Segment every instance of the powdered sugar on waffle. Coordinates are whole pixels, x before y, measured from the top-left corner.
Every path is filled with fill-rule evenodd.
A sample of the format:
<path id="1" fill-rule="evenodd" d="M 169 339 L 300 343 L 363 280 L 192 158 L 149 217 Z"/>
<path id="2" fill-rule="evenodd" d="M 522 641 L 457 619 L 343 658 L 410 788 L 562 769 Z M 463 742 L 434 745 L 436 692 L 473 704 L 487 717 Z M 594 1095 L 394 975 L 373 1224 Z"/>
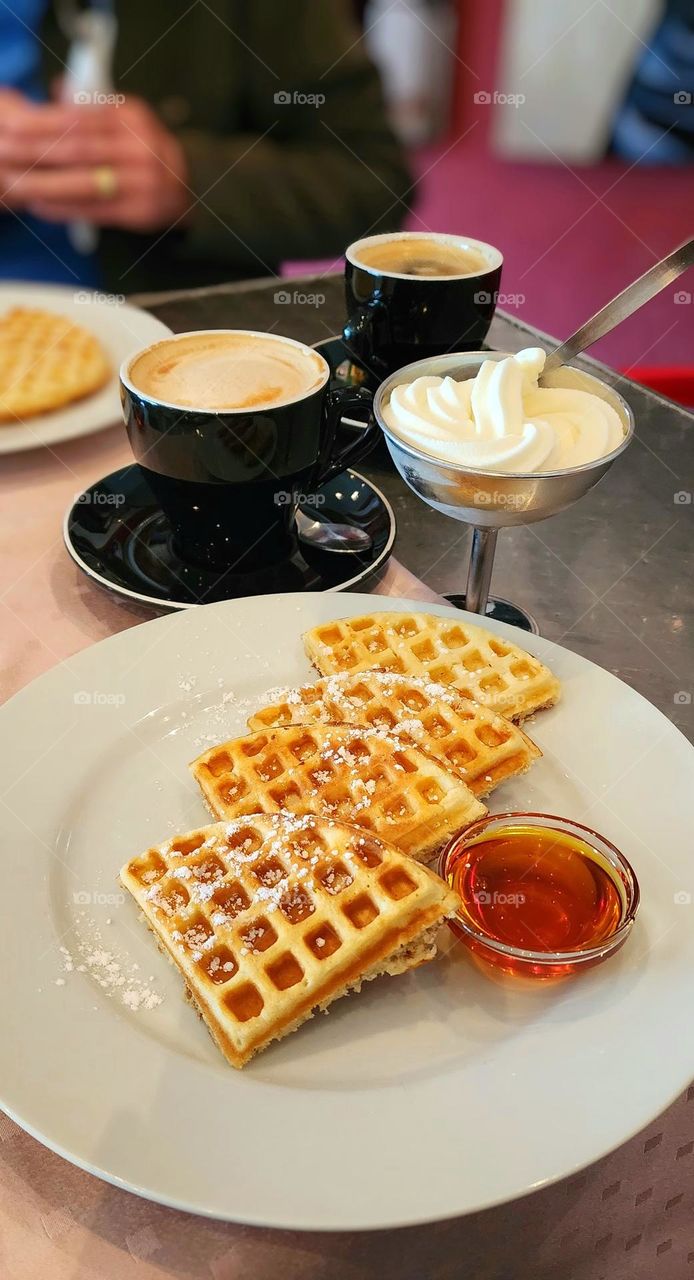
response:
<path id="1" fill-rule="evenodd" d="M 395 747 L 402 747 L 399 735 L 410 735 L 415 736 L 424 732 L 422 723 L 415 718 L 411 718 L 391 727 L 373 725 L 366 727 L 342 725 L 336 728 L 335 738 L 322 744 L 318 754 L 321 760 L 338 765 L 345 764 L 351 769 L 359 768 L 359 758 L 350 751 L 349 743 L 357 745 L 365 740 L 376 739 L 386 742 Z M 401 772 L 403 767 L 396 762 L 393 767 Z"/>
<path id="2" fill-rule="evenodd" d="M 369 682 L 377 681 L 386 696 L 397 696 L 399 688 L 405 685 L 414 687 L 422 692 L 430 702 L 439 701 L 454 707 L 461 699 L 461 695 L 453 688 L 420 676 L 403 676 L 393 672 L 371 669 L 356 673 L 350 672 L 337 673 L 323 678 L 319 683 L 321 691 L 320 700 L 329 699 L 348 712 L 353 708 L 362 705 L 364 699 L 346 692 L 346 687 L 363 679 Z M 285 702 L 289 707 L 301 705 L 307 701 L 305 695 L 317 687 L 311 683 L 293 688 L 268 690 L 265 696 L 269 706 Z"/>
<path id="3" fill-rule="evenodd" d="M 200 849 L 210 849 L 224 863 L 226 870 L 240 874 L 242 867 L 272 856 L 286 857 L 290 854 L 292 862 L 289 872 L 273 880 L 270 870 L 265 883 L 259 884 L 250 897 L 248 905 L 259 907 L 269 916 L 283 906 L 285 910 L 300 901 L 302 888 L 314 893 L 339 891 L 352 883 L 354 876 L 329 867 L 319 886 L 312 874 L 324 858 L 324 852 L 317 837 L 315 845 L 305 837 L 315 830 L 317 820 L 313 814 L 297 815 L 283 812 L 263 815 L 264 821 L 275 833 L 268 836 L 254 849 L 250 837 L 240 845 L 228 843 L 248 828 L 249 818 L 242 817 L 223 824 L 200 844 Z M 198 926 L 194 925 L 172 929 L 170 936 L 181 949 L 189 952 L 193 960 L 199 961 L 215 944 L 215 935 L 209 936 Z M 239 948 L 241 955 L 263 950 L 255 945 L 256 941 L 262 941 L 263 927 L 257 924 L 244 931 L 244 945 Z M 160 897 L 160 889 L 157 884 L 147 891 L 146 897 L 157 906 L 165 905 Z M 229 921 L 226 913 L 221 909 L 210 916 L 213 926 L 223 926 Z M 213 891 L 224 883 L 223 874 L 218 872 L 217 879 L 209 882 Z M 342 855 L 348 863 L 357 855 L 346 849 Z M 191 899 L 200 887 L 193 885 Z M 358 836 L 357 843 L 362 844 L 364 839 Z M 299 838 L 295 842 L 291 841 L 294 834 Z"/>

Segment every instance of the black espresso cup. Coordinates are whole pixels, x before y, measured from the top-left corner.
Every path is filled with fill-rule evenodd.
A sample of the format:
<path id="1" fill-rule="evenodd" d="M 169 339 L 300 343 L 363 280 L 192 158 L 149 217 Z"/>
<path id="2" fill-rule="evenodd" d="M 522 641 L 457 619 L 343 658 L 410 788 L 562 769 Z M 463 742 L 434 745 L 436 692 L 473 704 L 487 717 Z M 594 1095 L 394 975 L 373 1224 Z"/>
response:
<path id="1" fill-rule="evenodd" d="M 501 252 L 487 243 L 461 236 L 424 232 L 404 232 L 366 237 L 351 244 L 346 251 L 345 277 L 347 320 L 342 336 L 350 353 L 376 384 L 399 368 L 415 361 L 451 351 L 480 349 L 488 333 L 495 310 L 503 263 Z"/>
<path id="2" fill-rule="evenodd" d="M 120 372 L 124 420 L 134 455 L 170 523 L 176 552 L 192 565 L 244 574 L 267 568 L 289 556 L 295 547 L 295 514 L 298 501 L 312 502 L 318 486 L 364 456 L 376 441 L 380 430 L 373 419 L 356 441 L 337 449 L 336 432 L 342 416 L 369 421 L 371 394 L 366 388 L 329 388 L 330 369 L 324 358 L 309 346 L 278 335 L 241 330 L 210 330 L 174 335 L 128 357 Z"/>

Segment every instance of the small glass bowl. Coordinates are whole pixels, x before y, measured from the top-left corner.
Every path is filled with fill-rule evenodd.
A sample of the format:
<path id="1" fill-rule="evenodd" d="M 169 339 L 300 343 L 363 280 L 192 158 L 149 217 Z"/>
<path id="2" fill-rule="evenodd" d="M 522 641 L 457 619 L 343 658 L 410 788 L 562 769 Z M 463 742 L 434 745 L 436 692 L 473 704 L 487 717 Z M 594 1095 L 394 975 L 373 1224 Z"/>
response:
<path id="1" fill-rule="evenodd" d="M 450 928 L 466 945 L 479 965 L 488 972 L 490 965 L 496 973 L 542 980 L 562 979 L 587 969 L 616 953 L 622 946 L 631 932 L 640 902 L 640 890 L 635 872 L 626 858 L 612 843 L 590 828 L 560 816 L 530 812 L 506 812 L 487 815 L 453 838 L 442 852 L 439 865 L 439 875 L 461 893 L 462 905 L 455 917 L 448 921 Z M 520 828 L 556 832 L 564 846 L 575 843 L 575 851 L 596 864 L 613 885 L 619 898 L 617 926 L 597 941 L 588 940 L 566 950 L 525 949 L 501 940 L 484 931 L 477 919 L 472 919 L 460 886 L 464 874 L 474 867 L 475 849 L 483 850 L 490 833 L 502 834 L 508 828 L 510 838 L 520 834 Z"/>

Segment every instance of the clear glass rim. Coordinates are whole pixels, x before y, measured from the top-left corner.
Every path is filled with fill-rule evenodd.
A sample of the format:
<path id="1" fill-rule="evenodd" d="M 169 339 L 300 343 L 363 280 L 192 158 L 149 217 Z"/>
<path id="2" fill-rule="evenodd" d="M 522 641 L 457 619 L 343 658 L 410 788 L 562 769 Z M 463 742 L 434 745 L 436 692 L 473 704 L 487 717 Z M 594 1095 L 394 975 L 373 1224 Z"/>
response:
<path id="1" fill-rule="evenodd" d="M 451 839 L 440 854 L 438 873 L 447 883 L 450 863 L 460 849 L 473 842 L 480 833 L 495 824 L 507 825 L 513 822 L 530 821 L 532 825 L 549 827 L 574 834 L 601 853 L 618 872 L 625 891 L 624 915 L 618 929 L 597 944 L 589 944 L 565 951 L 536 951 L 523 949 L 497 940 L 471 925 L 457 913 L 451 922 L 471 939 L 500 954 L 540 966 L 579 964 L 600 958 L 618 948 L 631 931 L 640 903 L 640 889 L 637 877 L 628 859 L 615 845 L 600 833 L 585 825 L 559 815 L 530 811 L 505 811 L 500 813 L 488 814 Z"/>

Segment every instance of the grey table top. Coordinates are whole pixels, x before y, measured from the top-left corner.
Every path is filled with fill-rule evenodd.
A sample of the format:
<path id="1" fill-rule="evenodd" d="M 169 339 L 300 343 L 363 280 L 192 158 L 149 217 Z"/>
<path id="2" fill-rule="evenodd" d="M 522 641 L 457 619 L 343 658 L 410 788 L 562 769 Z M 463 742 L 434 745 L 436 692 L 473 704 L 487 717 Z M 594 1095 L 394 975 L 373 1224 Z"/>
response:
<path id="1" fill-rule="evenodd" d="M 544 522 L 500 533 L 492 587 L 494 594 L 522 603 L 537 620 L 542 634 L 609 668 L 665 712 L 690 738 L 694 739 L 694 598 L 690 580 L 694 539 L 694 418 L 684 410 L 588 359 L 583 364 L 617 386 L 634 408 L 637 439 L 599 485 L 571 510 Z M 340 330 L 344 319 L 341 277 L 332 275 L 293 281 L 256 281 L 186 293 L 144 296 L 139 300 L 175 330 L 234 327 L 276 331 L 312 344 Z M 403 564 L 441 595 L 465 592 L 470 535 L 468 528 L 430 509 L 414 496 L 389 464 L 378 457 L 359 465 L 389 497 L 397 515 L 396 555 Z M 488 341 L 495 349 L 515 351 L 529 345 L 550 345 L 549 337 L 501 313 L 495 318 Z"/>

